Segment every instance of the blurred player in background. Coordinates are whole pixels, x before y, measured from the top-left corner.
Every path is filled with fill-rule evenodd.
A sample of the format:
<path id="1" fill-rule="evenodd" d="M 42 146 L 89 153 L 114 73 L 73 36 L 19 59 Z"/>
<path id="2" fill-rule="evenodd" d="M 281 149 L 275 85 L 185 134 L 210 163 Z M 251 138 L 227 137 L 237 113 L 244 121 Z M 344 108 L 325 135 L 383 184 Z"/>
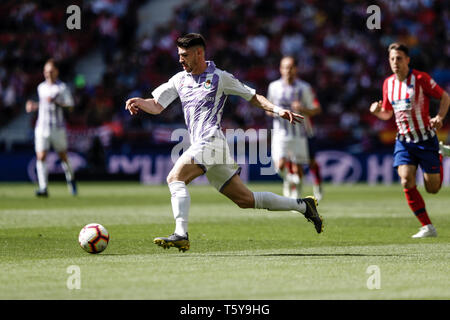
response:
<path id="1" fill-rule="evenodd" d="M 59 71 L 55 62 L 53 59 L 49 59 L 44 66 L 43 72 L 45 79 L 37 88 L 39 102 L 28 100 L 26 104 L 26 112 L 33 112 L 38 110 L 38 116 L 35 128 L 35 138 L 36 166 L 39 188 L 36 192 L 37 196 L 48 197 L 48 174 L 47 167 L 45 162 L 47 154 L 51 146 L 57 152 L 61 160 L 61 164 L 64 171 L 66 180 L 70 191 L 73 195 L 78 194 L 73 172 L 67 154 L 67 142 L 63 108 L 72 108 L 75 104 L 69 88 L 66 84 L 58 79 Z"/>
<path id="2" fill-rule="evenodd" d="M 321 112 L 321 107 L 310 85 L 297 77 L 298 67 L 296 59 L 291 56 L 284 56 L 280 62 L 280 70 L 281 78 L 270 83 L 268 89 L 268 100 L 286 109 L 301 113 L 305 118 L 302 125 L 294 126 L 290 125 L 288 121 L 276 115 L 273 120 L 272 151 L 272 156 L 275 161 L 277 172 L 283 180 L 283 195 L 287 197 L 296 198 L 300 197 L 302 188 L 303 172 L 303 165 L 308 164 L 313 177 L 313 187 L 314 195 L 319 202 L 322 198 L 322 193 L 321 178 L 318 164 L 315 160 L 314 144 L 314 132 L 310 117 L 317 115 Z"/>
<path id="3" fill-rule="evenodd" d="M 307 197 L 303 199 L 293 199 L 280 196 L 270 192 L 251 192 L 239 177 L 240 168 L 233 160 L 221 127 L 222 112 L 228 95 L 236 95 L 245 99 L 255 106 L 274 113 L 287 120 L 293 125 L 302 120 L 302 116 L 272 104 L 263 96 L 256 94 L 255 90 L 243 84 L 231 74 L 216 68 L 214 62 L 205 60 L 206 40 L 199 34 L 191 33 L 177 39 L 178 55 L 184 71 L 178 73 L 154 90 L 150 99 L 134 98 L 127 100 L 125 108 L 133 115 L 140 109 L 151 114 L 159 114 L 176 98 L 180 98 L 191 141 L 191 145 L 175 163 L 167 178 L 171 198 L 172 208 L 176 226 L 173 234 L 168 237 L 159 237 L 154 239 L 154 243 L 165 248 L 176 247 L 182 251 L 188 250 L 190 246 L 188 235 L 188 219 L 190 204 L 190 196 L 186 185 L 205 173 L 210 184 L 240 207 L 284 211 L 294 210 L 301 213 L 313 223 L 317 232 L 322 232 L 322 220 L 316 209 L 317 203 L 315 197 Z"/>
<path id="4" fill-rule="evenodd" d="M 439 153 L 439 143 L 435 131 L 441 128 L 449 107 L 450 100 L 448 95 L 427 73 L 409 68 L 410 57 L 408 48 L 404 45 L 399 43 L 393 43 L 388 47 L 390 68 L 394 74 L 385 79 L 383 86 L 383 100 L 371 104 L 370 111 L 379 118 L 383 120 L 389 120 L 394 114 L 397 127 L 397 135 L 394 153 L 394 165 L 397 169 L 406 198 L 407 202 L 411 209 L 422 225 L 418 233 L 414 234 L 412 238 L 436 237 L 437 233 L 429 218 L 424 201 L 416 186 L 416 174 L 419 164 L 422 168 L 426 192 L 436 194 L 441 188 L 443 175 L 442 166 L 442 157 Z M 440 103 L 437 115 L 431 118 L 429 112 L 429 101 L 431 97 L 439 99 Z"/>

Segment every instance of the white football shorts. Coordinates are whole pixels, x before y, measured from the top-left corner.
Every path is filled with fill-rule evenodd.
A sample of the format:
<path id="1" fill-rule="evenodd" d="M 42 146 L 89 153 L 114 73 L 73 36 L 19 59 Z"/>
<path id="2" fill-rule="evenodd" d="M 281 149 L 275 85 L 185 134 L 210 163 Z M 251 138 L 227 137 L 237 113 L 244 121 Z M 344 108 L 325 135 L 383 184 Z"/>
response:
<path id="1" fill-rule="evenodd" d="M 292 139 L 288 139 L 278 138 L 275 134 L 272 138 L 271 155 L 274 160 L 278 161 L 283 158 L 295 163 L 302 164 L 308 164 L 310 159 L 309 155 L 308 140 L 306 137 L 297 137 Z"/>
<path id="2" fill-rule="evenodd" d="M 228 182 L 236 174 L 240 174 L 241 169 L 235 162 L 231 154 L 227 143 L 224 137 L 216 135 L 213 136 L 192 144 L 183 154 L 183 157 L 180 157 L 178 161 L 187 156 L 203 169 L 210 184 L 216 188 L 220 193 Z"/>
<path id="3" fill-rule="evenodd" d="M 45 133 L 38 129 L 35 129 L 35 152 L 49 151 L 52 146 L 55 152 L 62 152 L 67 150 L 67 139 L 66 132 L 65 128 L 52 128 L 49 132 Z"/>

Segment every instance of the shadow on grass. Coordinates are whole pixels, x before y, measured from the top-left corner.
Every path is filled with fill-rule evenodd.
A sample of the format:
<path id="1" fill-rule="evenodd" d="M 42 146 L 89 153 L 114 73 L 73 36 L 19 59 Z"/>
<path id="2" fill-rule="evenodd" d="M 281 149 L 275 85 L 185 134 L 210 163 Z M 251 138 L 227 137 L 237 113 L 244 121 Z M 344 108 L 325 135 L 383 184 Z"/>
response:
<path id="1" fill-rule="evenodd" d="M 323 254 L 319 254 L 311 253 L 305 254 L 297 253 L 299 254 L 294 253 L 290 254 L 285 254 L 281 253 L 279 254 L 266 254 L 254 255 L 257 256 L 276 256 L 280 257 L 287 256 L 308 257 L 312 257 L 316 256 L 321 257 L 328 257 L 326 256 L 333 257 L 345 256 L 358 257 L 358 256 L 365 257 L 384 256 L 389 257 L 398 256 L 402 256 L 398 254 L 355 254 L 349 253 Z"/>
<path id="2" fill-rule="evenodd" d="M 295 253 L 285 254 L 281 253 L 279 254 L 273 253 L 275 254 L 212 254 L 207 257 L 398 257 L 406 255 L 394 254 L 361 254 L 343 253 L 329 254 L 307 253 L 304 254 L 300 253 Z M 196 255 L 189 255 L 189 253 L 184 253 L 176 256 L 179 257 L 199 257 Z M 204 254 L 200 254 L 203 256 Z"/>

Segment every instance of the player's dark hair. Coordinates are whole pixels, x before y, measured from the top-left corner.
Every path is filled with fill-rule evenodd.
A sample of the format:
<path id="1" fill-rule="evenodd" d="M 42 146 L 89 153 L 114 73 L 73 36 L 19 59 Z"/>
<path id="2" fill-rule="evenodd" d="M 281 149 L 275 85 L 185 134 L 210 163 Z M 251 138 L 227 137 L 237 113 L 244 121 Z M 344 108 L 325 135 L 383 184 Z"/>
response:
<path id="1" fill-rule="evenodd" d="M 391 50 L 398 50 L 404 52 L 406 56 L 409 56 L 409 50 L 407 46 L 405 44 L 396 42 L 391 44 L 390 44 L 388 48 L 388 52 L 389 54 Z"/>
<path id="2" fill-rule="evenodd" d="M 176 46 L 182 48 L 187 49 L 196 46 L 202 46 L 205 50 L 206 48 L 206 42 L 204 38 L 201 34 L 195 33 L 190 33 L 180 37 L 176 40 Z"/>

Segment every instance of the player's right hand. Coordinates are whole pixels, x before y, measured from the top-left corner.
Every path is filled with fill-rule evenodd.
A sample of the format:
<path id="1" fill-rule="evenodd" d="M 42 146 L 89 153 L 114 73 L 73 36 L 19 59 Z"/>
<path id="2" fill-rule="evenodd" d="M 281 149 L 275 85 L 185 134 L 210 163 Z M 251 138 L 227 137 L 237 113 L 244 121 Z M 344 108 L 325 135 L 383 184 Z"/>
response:
<path id="1" fill-rule="evenodd" d="M 370 112 L 373 113 L 377 113 L 381 111 L 382 105 L 382 101 L 380 100 L 377 102 L 373 102 L 370 107 Z"/>

